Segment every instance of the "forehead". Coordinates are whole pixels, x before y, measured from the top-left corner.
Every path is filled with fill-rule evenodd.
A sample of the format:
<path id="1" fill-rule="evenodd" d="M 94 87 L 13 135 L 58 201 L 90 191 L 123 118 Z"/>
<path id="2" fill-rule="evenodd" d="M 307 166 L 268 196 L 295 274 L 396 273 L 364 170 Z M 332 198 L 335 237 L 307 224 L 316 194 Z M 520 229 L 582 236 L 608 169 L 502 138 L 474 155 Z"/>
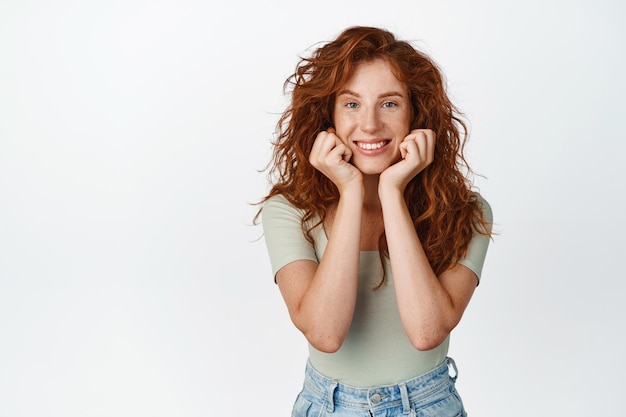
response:
<path id="1" fill-rule="evenodd" d="M 406 85 L 397 78 L 395 74 L 393 66 L 383 59 L 375 59 L 359 63 L 355 68 L 353 73 L 341 90 L 347 89 L 350 90 L 360 89 L 365 90 L 387 90 L 391 89 L 406 91 Z"/>

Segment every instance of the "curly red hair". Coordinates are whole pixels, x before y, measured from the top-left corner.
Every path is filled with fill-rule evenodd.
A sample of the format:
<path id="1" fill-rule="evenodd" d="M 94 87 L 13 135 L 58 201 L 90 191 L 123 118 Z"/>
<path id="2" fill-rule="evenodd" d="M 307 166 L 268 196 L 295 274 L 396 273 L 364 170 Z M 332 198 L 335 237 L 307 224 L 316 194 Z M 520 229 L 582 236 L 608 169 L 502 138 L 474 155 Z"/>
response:
<path id="1" fill-rule="evenodd" d="M 269 178 L 273 185 L 269 193 L 260 203 L 277 194 L 281 194 L 294 205 L 305 212 L 302 224 L 307 238 L 311 240 L 310 229 L 324 223 L 329 207 L 338 201 L 339 194 L 335 184 L 309 163 L 309 155 L 317 134 L 333 126 L 333 113 L 336 94 L 350 78 L 360 63 L 381 58 L 390 64 L 395 76 L 408 87 L 412 108 L 412 120 L 410 129 L 432 129 L 436 134 L 434 161 L 411 181 L 405 189 L 405 199 L 419 237 L 432 268 L 437 275 L 449 268 L 454 261 L 464 257 L 474 230 L 489 235 L 481 207 L 467 177 L 471 172 L 463 153 L 468 131 L 461 114 L 448 98 L 442 73 L 432 59 L 405 41 L 398 40 L 387 30 L 370 27 L 351 27 L 342 32 L 335 40 L 318 48 L 311 57 L 301 58 L 294 73 L 284 83 L 285 92 L 291 91 L 291 103 L 277 123 L 277 136 L 273 142 L 274 150 L 269 169 Z M 379 242 L 381 256 L 389 255 L 384 233 Z M 311 228 L 305 226 L 318 215 L 319 219 Z"/>

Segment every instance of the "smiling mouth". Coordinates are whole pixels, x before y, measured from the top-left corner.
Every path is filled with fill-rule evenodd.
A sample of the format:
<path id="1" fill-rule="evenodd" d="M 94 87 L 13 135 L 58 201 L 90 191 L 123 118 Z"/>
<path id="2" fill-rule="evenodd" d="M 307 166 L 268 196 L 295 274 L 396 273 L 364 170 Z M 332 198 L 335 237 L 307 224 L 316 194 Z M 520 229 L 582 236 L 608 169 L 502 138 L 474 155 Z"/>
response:
<path id="1" fill-rule="evenodd" d="M 371 143 L 360 142 L 356 142 L 357 146 L 362 149 L 365 150 L 376 150 L 381 148 L 390 142 L 387 140 L 383 140 L 383 141 Z"/>

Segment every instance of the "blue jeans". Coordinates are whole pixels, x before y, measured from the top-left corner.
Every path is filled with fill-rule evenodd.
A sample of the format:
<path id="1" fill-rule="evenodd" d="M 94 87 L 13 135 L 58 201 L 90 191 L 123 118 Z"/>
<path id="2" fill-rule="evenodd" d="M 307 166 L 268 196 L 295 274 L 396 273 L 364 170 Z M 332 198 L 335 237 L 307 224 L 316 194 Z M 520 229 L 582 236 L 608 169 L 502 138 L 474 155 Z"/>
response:
<path id="1" fill-rule="evenodd" d="M 408 381 L 397 384 L 365 388 L 353 387 L 339 383 L 320 374 L 308 362 L 303 387 L 295 402 L 291 417 L 391 417 L 395 416 L 420 417 L 463 417 L 467 415 L 463 407 L 461 399 L 455 389 L 455 382 L 458 374 L 456 366 L 452 358 L 447 358 L 444 362 L 432 371 Z M 449 365 L 454 371 L 454 376 L 450 376 Z"/>

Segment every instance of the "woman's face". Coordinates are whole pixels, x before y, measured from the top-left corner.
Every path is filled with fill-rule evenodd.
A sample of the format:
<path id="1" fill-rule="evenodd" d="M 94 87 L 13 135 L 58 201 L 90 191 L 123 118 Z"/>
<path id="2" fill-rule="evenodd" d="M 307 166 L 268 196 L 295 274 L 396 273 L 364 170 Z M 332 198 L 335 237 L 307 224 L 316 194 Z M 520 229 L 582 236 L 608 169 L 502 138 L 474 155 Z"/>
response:
<path id="1" fill-rule="evenodd" d="M 357 66 L 354 74 L 337 94 L 333 117 L 337 136 L 353 151 L 351 161 L 363 174 L 370 175 L 379 174 L 400 159 L 399 146 L 409 132 L 412 110 L 406 86 L 395 77 L 389 64 L 381 58 L 361 63 Z"/>

